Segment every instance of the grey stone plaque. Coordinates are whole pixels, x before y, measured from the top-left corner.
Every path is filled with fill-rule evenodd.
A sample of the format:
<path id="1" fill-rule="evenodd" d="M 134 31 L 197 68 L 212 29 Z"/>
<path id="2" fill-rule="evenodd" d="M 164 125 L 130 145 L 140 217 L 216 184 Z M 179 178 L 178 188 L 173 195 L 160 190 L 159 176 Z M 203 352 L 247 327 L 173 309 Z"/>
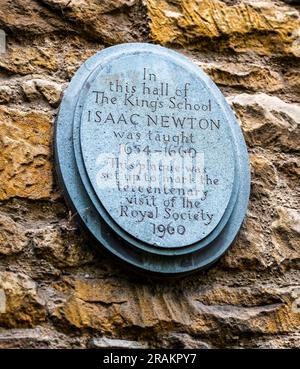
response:
<path id="1" fill-rule="evenodd" d="M 100 52 L 83 64 L 73 79 L 63 99 L 56 125 L 56 156 L 59 174 L 70 204 L 93 236 L 107 249 L 120 258 L 139 268 L 164 275 L 172 275 L 190 272 L 204 267 L 214 262 L 226 251 L 236 235 L 244 217 L 248 202 L 250 181 L 248 157 L 242 134 L 233 113 L 217 87 L 201 70 L 180 54 L 158 46 L 137 43 L 115 46 Z"/>

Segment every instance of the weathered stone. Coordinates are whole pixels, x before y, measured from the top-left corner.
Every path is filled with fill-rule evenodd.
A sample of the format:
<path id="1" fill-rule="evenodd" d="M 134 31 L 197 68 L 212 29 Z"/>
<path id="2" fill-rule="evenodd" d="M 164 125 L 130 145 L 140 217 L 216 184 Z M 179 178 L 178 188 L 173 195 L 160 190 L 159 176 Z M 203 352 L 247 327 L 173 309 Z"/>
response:
<path id="1" fill-rule="evenodd" d="M 296 332 L 296 327 L 300 318 L 296 311 L 292 310 L 293 300 L 293 288 L 260 287 L 259 290 L 252 291 L 242 288 L 234 288 L 230 289 L 226 288 L 220 289 L 217 286 L 212 301 L 207 300 L 202 302 L 202 296 L 195 298 L 200 302 L 194 304 L 202 314 L 205 314 L 207 318 L 222 326 L 228 332 L 233 335 L 248 332 L 264 334 Z M 245 291 L 248 295 L 248 299 L 242 296 Z"/>
<path id="2" fill-rule="evenodd" d="M 13 93 L 12 89 L 8 86 L 3 85 L 5 86 L 0 86 L 0 104 L 9 103 L 12 98 Z"/>
<path id="3" fill-rule="evenodd" d="M 124 289 L 124 284 L 119 282 L 118 280 L 107 280 L 99 289 L 99 283 L 102 284 L 101 280 L 95 279 L 86 279 L 88 280 L 77 279 L 74 284 L 76 297 L 84 301 L 89 302 L 97 302 L 107 304 L 111 304 L 115 303 L 119 304 L 124 303 L 128 300 L 126 289 Z"/>
<path id="4" fill-rule="evenodd" d="M 0 0 L 0 27 L 11 32 L 22 32 L 22 34 L 39 35 L 62 32 L 84 33 L 97 39 L 101 39 L 106 43 L 116 43 L 134 41 L 143 39 L 147 33 L 147 27 L 144 6 L 141 0 L 120 0 L 116 1 L 106 0 L 101 2 L 94 0 L 73 1 L 65 0 L 43 0 L 39 2 L 32 0 Z"/>
<path id="5" fill-rule="evenodd" d="M 276 97 L 261 93 L 255 95 L 243 94 L 228 98 L 241 121 L 247 144 L 251 147 L 256 147 L 273 148 L 277 150 L 281 150 L 287 152 L 300 151 L 300 105 L 287 103 Z"/>
<path id="6" fill-rule="evenodd" d="M 247 270 L 253 269 L 262 270 L 271 264 L 269 260 L 268 260 L 266 247 L 267 243 L 265 239 L 263 229 L 257 217 L 248 213 L 248 214 L 237 239 L 221 261 L 221 264 L 227 267 L 236 269 Z"/>
<path id="7" fill-rule="evenodd" d="M 37 88 L 51 106 L 56 107 L 57 107 L 60 101 L 61 96 L 62 92 L 62 85 L 52 81 L 42 79 L 38 79 L 34 81 L 37 87 Z"/>
<path id="8" fill-rule="evenodd" d="M 48 9 L 39 4 L 35 1 L 31 0 L 0 0 L 0 27 L 15 32 L 19 32 L 33 34 L 42 34 L 56 31 L 60 29 L 64 30 L 71 30 L 70 26 Z"/>
<path id="9" fill-rule="evenodd" d="M 201 49 L 212 48 L 218 50 L 228 48 L 240 52 L 253 51 L 263 55 L 274 54 L 299 55 L 298 42 L 300 21 L 299 14 L 296 10 L 281 4 L 275 4 L 270 0 L 258 2 L 252 1 L 241 1 L 234 5 L 217 0 L 189 0 L 177 1 L 147 0 L 148 8 L 151 21 L 151 35 L 154 40 L 163 44 L 172 44 L 187 45 L 195 49 Z"/>
<path id="10" fill-rule="evenodd" d="M 284 78 L 288 85 L 293 91 L 294 92 L 299 94 L 300 90 L 300 71 L 296 69 L 289 69 L 283 74 Z"/>
<path id="11" fill-rule="evenodd" d="M 201 293 L 196 293 L 190 298 L 192 298 L 206 305 L 215 305 L 252 307 L 259 306 L 265 306 L 283 302 L 282 301 L 281 294 L 281 290 L 274 290 L 274 287 L 270 288 L 258 285 L 255 287 L 228 287 L 230 286 L 216 284 L 212 287 L 206 286 L 201 289 Z"/>
<path id="12" fill-rule="evenodd" d="M 61 12 L 64 18 L 77 25 L 76 30 L 80 29 L 80 33 L 85 33 L 95 38 L 99 38 L 106 43 L 114 44 L 124 42 L 135 42 L 144 38 L 144 18 L 143 3 L 139 0 L 124 0 L 106 1 L 100 2 L 96 0 L 84 0 L 75 2 L 67 0 L 42 0 L 48 6 Z"/>
<path id="13" fill-rule="evenodd" d="M 6 295 L 4 290 L 2 288 L 0 291 L 0 313 L 2 314 L 6 312 Z"/>
<path id="14" fill-rule="evenodd" d="M 47 261 L 43 259 L 39 259 L 37 264 L 37 262 L 35 258 L 31 259 L 33 260 L 27 261 L 27 262 L 25 266 L 23 267 L 23 271 L 29 274 L 30 272 L 31 277 L 35 280 L 41 280 L 54 278 L 58 278 L 62 273 L 62 271 L 60 270 L 50 262 Z M 22 262 L 20 262 L 20 265 L 22 265 Z"/>
<path id="15" fill-rule="evenodd" d="M 40 79 L 32 79 L 26 81 L 22 84 L 22 88 L 27 98 L 31 101 L 36 99 L 42 96 L 46 99 L 51 106 L 57 107 L 60 101 L 61 96 L 62 92 L 62 85 L 57 83 L 50 80 Z"/>
<path id="16" fill-rule="evenodd" d="M 300 267 L 300 251 L 299 247 L 300 231 L 300 213 L 298 210 L 284 207 L 278 207 L 276 210 L 277 214 L 277 218 L 272 224 L 272 240 L 274 245 L 277 252 L 276 256 L 279 264 L 281 264 L 286 267 Z"/>
<path id="17" fill-rule="evenodd" d="M 173 333 L 166 336 L 162 339 L 162 346 L 163 348 L 182 349 L 208 349 L 212 348 L 211 345 L 201 340 L 193 338 L 189 334 L 183 333 Z"/>
<path id="18" fill-rule="evenodd" d="M 0 214 L 0 254 L 8 255 L 10 254 L 17 253 L 23 250 L 26 245 L 28 241 L 27 237 L 25 235 L 26 231 L 24 227 L 20 224 L 14 221 L 9 217 L 5 215 Z"/>
<path id="19" fill-rule="evenodd" d="M 260 288 L 253 292 L 248 288 L 248 298 L 243 297 L 245 289 L 234 288 L 228 289 L 215 286 L 215 295 L 211 295 L 211 300 L 200 290 L 192 290 L 168 289 L 161 286 L 157 288 L 145 285 L 139 287 L 123 282 L 121 288 L 126 291 L 126 301 L 122 301 L 107 303 L 96 301 L 92 302 L 79 298 L 75 291 L 70 295 L 71 280 L 68 280 L 68 293 L 64 298 L 64 302 L 52 312 L 52 316 L 57 320 L 74 328 L 81 329 L 89 328 L 94 330 L 111 334 L 116 331 L 128 333 L 130 329 L 139 327 L 139 332 L 143 331 L 143 336 L 154 339 L 161 334 L 163 326 L 165 330 L 176 332 L 179 328 L 181 333 L 211 337 L 215 343 L 221 344 L 227 338 L 215 333 L 221 330 L 232 335 L 243 333 L 274 334 L 296 332 L 300 321 L 300 316 L 292 307 L 294 299 L 292 295 L 293 288 Z M 98 279 L 93 281 L 94 289 L 98 289 L 99 296 L 103 287 L 113 289 L 117 287 L 108 279 Z M 82 279 L 80 283 L 86 283 Z"/>
<path id="20" fill-rule="evenodd" d="M 34 349 L 43 348 L 68 348 L 78 341 L 75 339 L 71 339 L 66 335 L 57 332 L 57 331 L 42 327 L 36 327 L 36 328 L 0 330 L 0 347 L 1 349 L 26 348 L 36 348 Z M 76 346 L 79 347 L 80 343 L 78 342 Z"/>
<path id="21" fill-rule="evenodd" d="M 83 62 L 96 53 L 96 52 L 101 50 L 101 48 L 93 50 L 95 49 L 88 50 L 84 49 L 85 50 L 71 50 L 65 53 L 63 64 L 64 64 L 64 69 L 66 72 L 69 79 L 73 76 L 76 71 L 80 66 Z"/>
<path id="22" fill-rule="evenodd" d="M 291 334 L 276 336 L 272 336 L 263 337 L 256 339 L 249 345 L 249 341 L 244 344 L 245 348 L 253 348 L 274 349 L 287 349 L 296 348 L 300 347 L 300 334 L 296 333 L 292 334 Z"/>
<path id="23" fill-rule="evenodd" d="M 45 320 L 46 314 L 43 301 L 38 294 L 36 283 L 33 281 L 26 275 L 22 273 L 0 272 L 0 290 L 4 290 L 6 302 L 5 311 L 0 316 L 0 324 L 2 327 L 11 328 L 31 327 Z"/>
<path id="24" fill-rule="evenodd" d="M 196 63 L 207 73 L 208 73 L 215 83 L 221 86 L 225 86 L 254 91 L 269 91 L 271 92 L 281 90 L 284 86 L 283 80 L 280 74 L 266 67 L 262 67 L 257 65 L 233 63 L 226 63 Z"/>
<path id="25" fill-rule="evenodd" d="M 252 194 L 255 196 L 259 196 L 260 194 L 270 196 L 277 185 L 278 179 L 276 170 L 273 164 L 266 158 L 260 155 L 254 154 L 250 155 L 250 159 L 252 170 Z"/>
<path id="26" fill-rule="evenodd" d="M 34 249 L 39 258 L 41 257 L 58 267 L 65 267 L 67 266 L 72 267 L 86 264 L 92 261 L 93 255 L 91 248 L 87 248 L 90 245 L 86 245 L 81 235 L 78 235 L 78 230 L 75 228 L 66 228 L 61 225 L 61 228 L 57 228 L 49 226 L 41 229 L 35 233 L 33 237 Z"/>
<path id="27" fill-rule="evenodd" d="M 26 80 L 22 85 L 22 89 L 26 97 L 29 101 L 32 101 L 40 97 L 40 95 L 36 87 L 34 80 Z"/>
<path id="28" fill-rule="evenodd" d="M 278 170 L 282 173 L 283 173 L 289 185 L 289 186 L 292 190 L 299 191 L 300 189 L 300 158 L 296 157 L 289 158 L 283 157 L 281 161 L 276 162 L 277 167 L 278 165 Z"/>
<path id="29" fill-rule="evenodd" d="M 58 62 L 56 53 L 53 53 L 50 48 L 44 47 L 30 47 L 13 45 L 12 47 L 8 46 L 8 50 L 7 53 L 1 55 L 0 62 L 0 69 L 2 68 L 6 70 L 11 73 L 14 73 L 24 75 L 33 73 L 37 73 L 37 70 L 43 71 L 47 71 L 52 72 L 58 70 Z"/>
<path id="30" fill-rule="evenodd" d="M 112 334 L 116 329 L 125 331 L 133 327 L 139 327 L 145 330 L 148 328 L 161 333 L 161 325 L 172 326 L 180 325 L 188 326 L 191 322 L 191 311 L 194 311 L 184 297 L 180 302 L 175 296 L 170 293 L 164 293 L 159 289 L 154 293 L 148 287 L 140 288 L 130 285 L 125 281 L 110 279 L 88 279 L 78 278 L 74 280 L 70 279 L 66 280 L 67 284 L 63 286 L 59 285 L 55 286 L 60 296 L 64 293 L 64 301 L 51 311 L 54 318 L 65 324 L 79 329 L 88 328 L 108 334 Z M 72 293 L 70 289 L 72 285 L 74 289 Z M 184 315 L 181 311 L 185 311 Z M 151 334 L 149 330 L 147 334 Z"/>
<path id="31" fill-rule="evenodd" d="M 141 343 L 136 341 L 132 341 L 120 339 L 114 339 L 106 337 L 103 337 L 99 338 L 93 338 L 91 342 L 91 347 L 96 348 L 109 348 L 130 349 L 140 349 L 147 348 L 147 345 Z"/>
<path id="32" fill-rule="evenodd" d="M 8 199 L 15 196 L 33 199 L 51 198 L 52 184 L 52 166 L 50 161 L 51 119 L 51 115 L 40 111 L 25 112 L 14 109 L 9 109 L 0 107 L 0 179 L 1 184 L 0 193 L 0 200 Z"/>

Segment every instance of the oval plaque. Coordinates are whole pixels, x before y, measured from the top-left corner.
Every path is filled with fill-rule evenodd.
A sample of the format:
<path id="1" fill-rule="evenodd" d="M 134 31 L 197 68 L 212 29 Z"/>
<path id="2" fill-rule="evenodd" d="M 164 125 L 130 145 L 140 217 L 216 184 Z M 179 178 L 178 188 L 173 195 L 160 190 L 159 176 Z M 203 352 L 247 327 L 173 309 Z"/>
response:
<path id="1" fill-rule="evenodd" d="M 59 174 L 69 203 L 95 238 L 107 249 L 120 258 L 139 268 L 164 275 L 185 273 L 202 268 L 216 261 L 226 250 L 235 238 L 245 214 L 249 195 L 250 177 L 247 151 L 241 131 L 232 111 L 221 93 L 211 80 L 201 70 L 180 54 L 158 46 L 137 43 L 115 46 L 98 53 L 83 64 L 72 80 L 63 98 L 56 125 L 55 148 Z"/>

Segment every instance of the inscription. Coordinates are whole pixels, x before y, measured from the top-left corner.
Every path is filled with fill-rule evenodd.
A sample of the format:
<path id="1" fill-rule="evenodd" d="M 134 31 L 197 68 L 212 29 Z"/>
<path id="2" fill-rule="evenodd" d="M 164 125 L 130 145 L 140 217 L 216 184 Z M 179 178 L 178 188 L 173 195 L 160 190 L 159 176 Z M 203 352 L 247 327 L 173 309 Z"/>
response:
<path id="1" fill-rule="evenodd" d="M 152 245 L 175 248 L 189 245 L 201 240 L 210 234 L 220 222 L 231 197 L 234 181 L 235 160 L 230 130 L 223 111 L 214 97 L 204 86 L 201 80 L 193 75 L 183 66 L 173 64 L 163 59 L 158 62 L 155 56 L 150 53 L 146 56 L 146 67 L 145 56 L 129 55 L 113 60 L 109 65 L 98 72 L 90 84 L 82 111 L 80 136 L 83 157 L 88 176 L 99 199 L 114 221 L 126 231 L 140 240 Z"/>

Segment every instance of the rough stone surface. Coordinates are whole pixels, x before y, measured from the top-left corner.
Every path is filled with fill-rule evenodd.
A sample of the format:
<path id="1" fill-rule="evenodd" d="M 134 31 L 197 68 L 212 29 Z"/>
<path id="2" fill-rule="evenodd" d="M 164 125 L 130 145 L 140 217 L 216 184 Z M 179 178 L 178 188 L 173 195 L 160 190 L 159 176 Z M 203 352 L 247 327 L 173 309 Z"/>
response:
<path id="1" fill-rule="evenodd" d="M 5 86 L 0 86 L 0 102 L 1 104 L 10 102 L 12 98 L 12 91 L 10 87 L 3 85 Z"/>
<path id="2" fill-rule="evenodd" d="M 12 220 L 10 217 L 0 214 L 0 254 L 8 255 L 13 253 L 17 253 L 23 250 L 26 245 L 28 241 L 26 236 L 24 227 L 20 224 Z"/>
<path id="3" fill-rule="evenodd" d="M 272 92 L 281 90 L 285 88 L 283 77 L 278 72 L 274 71 L 267 67 L 263 67 L 253 64 L 243 64 L 223 62 L 218 64 L 206 63 L 197 63 L 219 86 L 225 86 L 251 90 L 254 91 L 267 91 Z"/>
<path id="4" fill-rule="evenodd" d="M 93 256 L 92 250 L 82 245 L 84 244 L 81 235 L 76 234 L 79 232 L 69 232 L 72 231 L 66 224 L 61 224 L 59 229 L 57 227 L 46 226 L 34 232 L 33 242 L 35 254 L 42 258 L 51 262 L 58 267 L 73 266 L 79 266 L 88 263 L 92 260 Z"/>
<path id="5" fill-rule="evenodd" d="M 26 96 L 30 101 L 43 97 L 51 106 L 56 107 L 59 105 L 60 100 L 62 92 L 62 85 L 57 83 L 50 80 L 38 79 L 31 79 L 24 82 L 22 86 L 23 91 Z"/>
<path id="6" fill-rule="evenodd" d="M 38 294 L 37 288 L 37 284 L 26 275 L 22 273 L 2 272 L 0 274 L 0 289 L 5 293 L 5 307 L 0 315 L 0 323 L 2 327 L 11 328 L 28 327 L 32 327 L 39 323 L 44 321 L 46 316 L 46 312 L 43 301 Z"/>
<path id="7" fill-rule="evenodd" d="M 73 339 L 63 334 L 53 330 L 39 326 L 35 328 L 15 329 L 0 329 L 0 344 L 1 348 L 12 349 L 16 347 L 21 348 L 60 348 L 60 349 L 72 347 L 80 347 L 80 343 L 78 339 Z"/>
<path id="8" fill-rule="evenodd" d="M 22 108 L 16 109 L 8 109 L 0 106 L 0 143 L 1 147 L 0 158 L 0 179 L 1 183 L 0 196 L 0 200 L 4 200 L 15 196 L 33 199 L 49 198 L 51 196 L 52 180 L 50 153 L 51 131 L 52 131 L 51 114 L 38 111 L 23 111 Z"/>
<path id="9" fill-rule="evenodd" d="M 299 56 L 299 29 L 300 23 L 298 11 L 283 4 L 274 4 L 274 1 L 241 1 L 234 5 L 218 0 L 185 0 L 179 1 L 147 0 L 151 22 L 151 33 L 153 38 L 160 43 L 167 44 L 187 45 L 193 48 L 202 49 L 208 47 L 229 48 L 237 52 L 254 51 L 262 55 L 277 54 L 285 54 Z"/>
<path id="10" fill-rule="evenodd" d="M 7 34 L 7 52 L 0 57 L 0 347 L 41 348 L 102 347 L 219 348 L 230 347 L 283 348 L 300 347 L 300 248 L 299 210 L 300 206 L 300 121 L 299 6 L 294 1 L 248 0 L 234 1 L 202 0 L 164 1 L 158 0 L 78 1 L 58 0 L 0 0 L 0 26 Z M 235 111 L 244 132 L 250 156 L 252 176 L 251 196 L 246 219 L 235 242 L 223 258 L 212 268 L 179 280 L 160 281 L 130 271 L 96 248 L 80 229 L 74 215 L 70 213 L 58 190 L 53 170 L 52 129 L 62 91 L 81 63 L 97 51 L 111 44 L 130 41 L 153 41 L 174 48 L 183 53 L 205 70 L 221 89 Z"/>
<path id="11" fill-rule="evenodd" d="M 8 43 L 8 52 L 1 57 L 0 62 L 0 67 L 6 70 L 10 73 L 23 74 L 27 74 L 34 73 L 38 70 L 47 71 L 57 71 L 58 67 L 58 63 L 57 56 L 52 54 L 50 49 L 42 46 L 38 47 L 26 46 L 12 45 L 11 47 Z"/>
<path id="12" fill-rule="evenodd" d="M 300 105 L 287 103 L 275 97 L 261 93 L 254 95 L 243 94 L 237 95 L 230 99 L 235 110 L 242 123 L 247 144 L 251 147 L 263 146 L 267 148 L 289 152 L 296 152 L 300 150 Z"/>
<path id="13" fill-rule="evenodd" d="M 100 338 L 94 338 L 91 343 L 91 346 L 95 348 L 111 348 L 132 349 L 138 349 L 147 348 L 147 346 L 135 341 L 122 340 L 118 339 L 111 339 L 106 337 L 102 337 Z"/>
<path id="14" fill-rule="evenodd" d="M 278 207 L 276 210 L 276 219 L 272 224 L 272 231 L 273 235 L 272 240 L 278 254 L 278 262 L 284 265 L 288 268 L 295 264 L 296 267 L 300 267 L 300 251 L 299 247 L 300 231 L 300 214 L 299 210 L 283 207 Z"/>

